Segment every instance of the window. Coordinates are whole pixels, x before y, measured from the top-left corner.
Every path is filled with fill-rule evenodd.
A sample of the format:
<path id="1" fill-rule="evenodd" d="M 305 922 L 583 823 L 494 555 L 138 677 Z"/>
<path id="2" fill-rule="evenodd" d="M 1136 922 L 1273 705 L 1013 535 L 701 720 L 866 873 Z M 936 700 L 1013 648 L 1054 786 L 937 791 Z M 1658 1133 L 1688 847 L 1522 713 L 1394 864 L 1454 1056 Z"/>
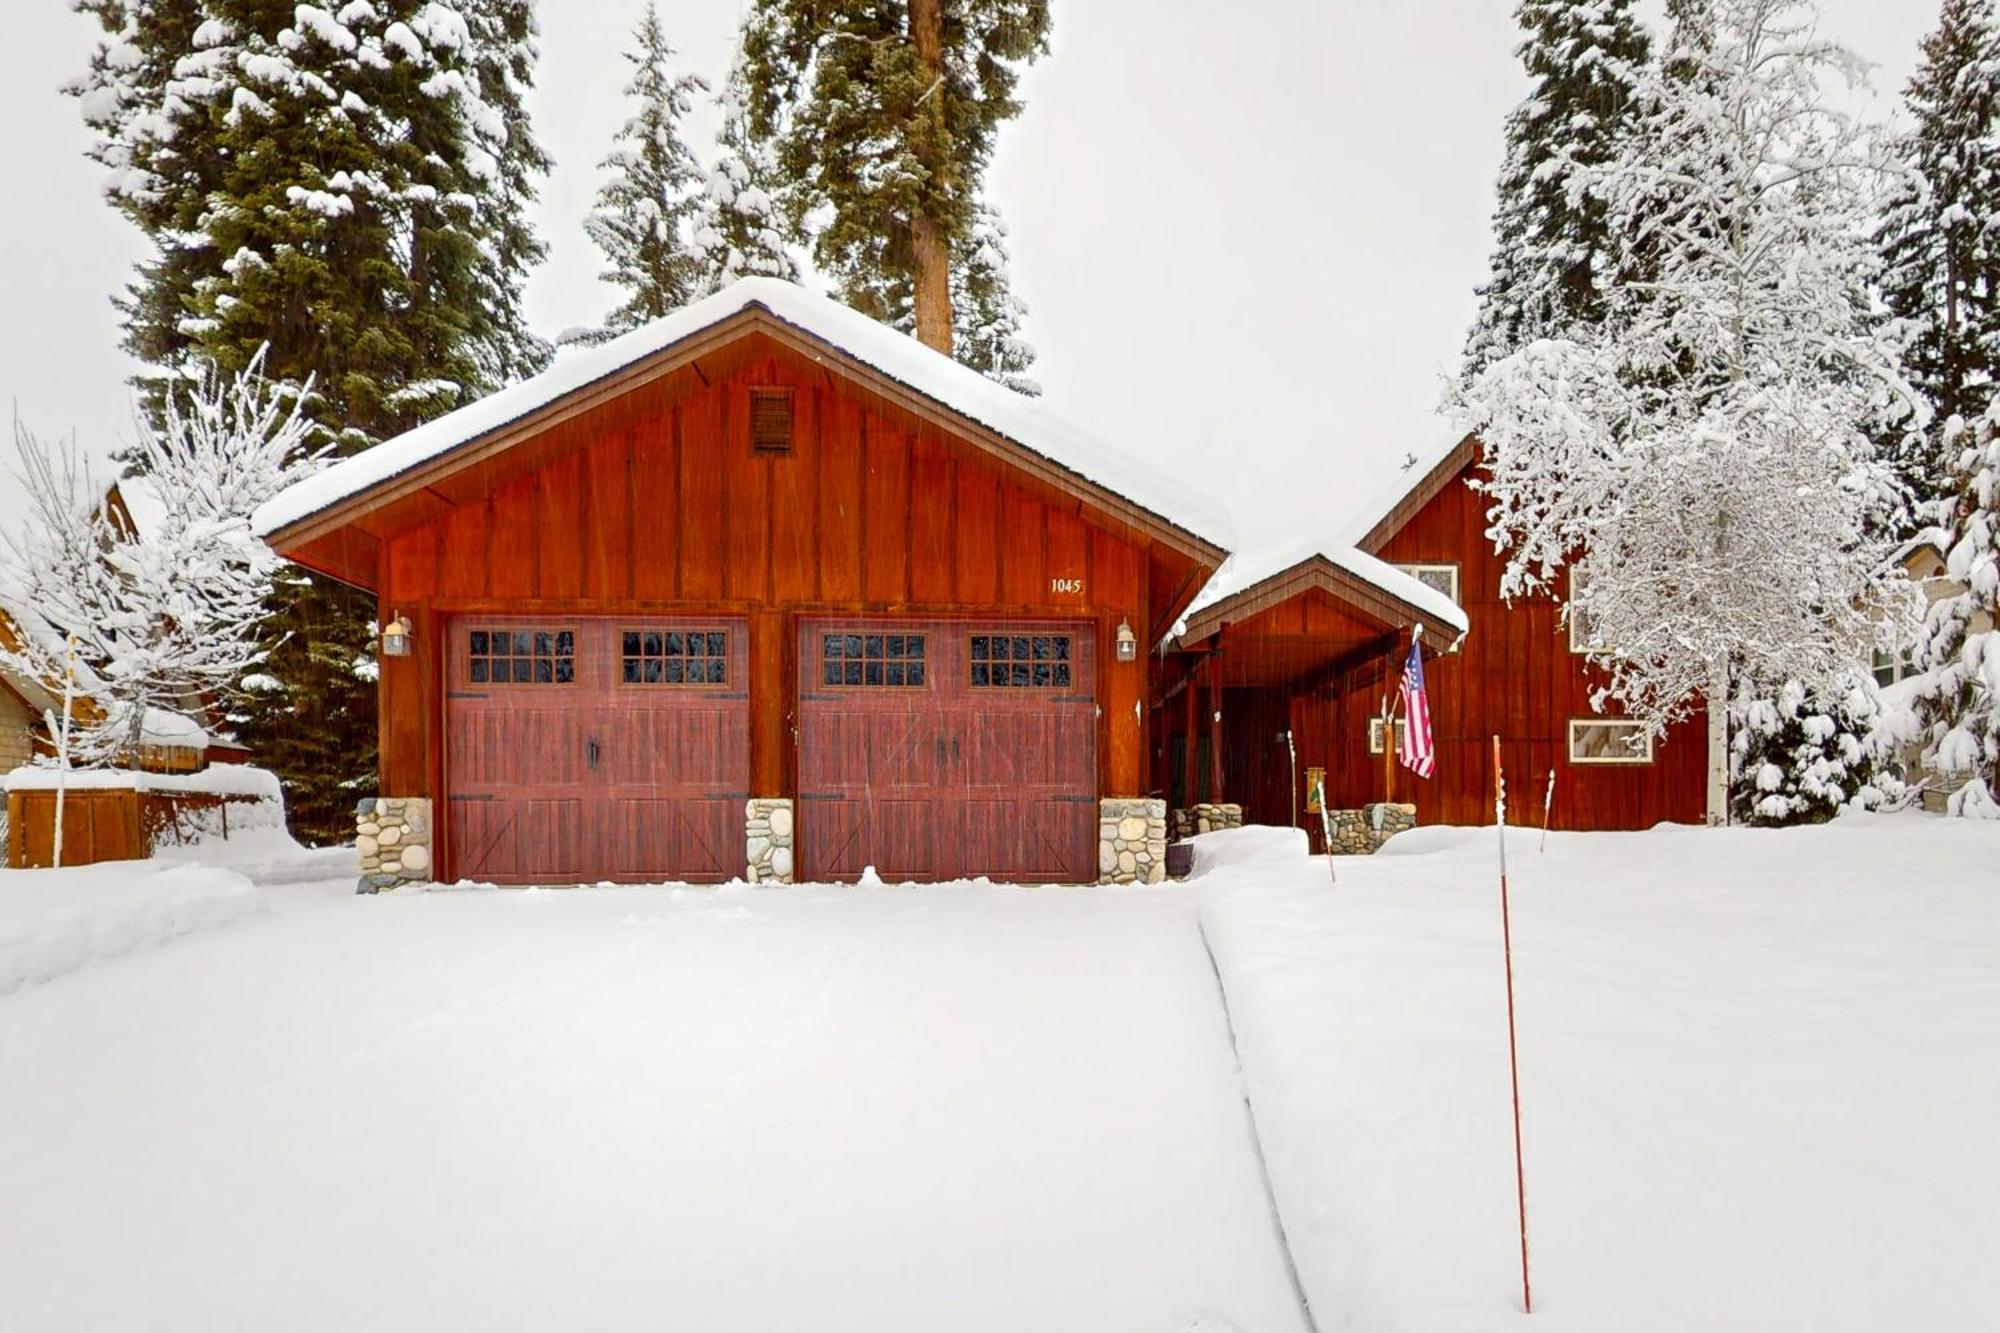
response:
<path id="1" fill-rule="evenodd" d="M 468 680 L 474 684 L 569 684 L 574 682 L 574 635 L 572 631 L 491 629 L 469 631 Z"/>
<path id="2" fill-rule="evenodd" d="M 792 389 L 784 387 L 771 388 L 764 387 L 749 389 L 751 447 L 755 453 L 789 453 L 792 447 L 793 420 L 792 405 Z"/>
<path id="3" fill-rule="evenodd" d="M 1653 736 L 1641 722 L 1601 719 L 1571 719 L 1568 724 L 1568 744 L 1570 761 L 1575 764 L 1650 764 L 1653 760 Z"/>
<path id="4" fill-rule="evenodd" d="M 822 681 L 826 686 L 922 688 L 926 679 L 926 636 L 919 634 L 827 634 L 822 637 Z"/>
<path id="5" fill-rule="evenodd" d="M 716 685 L 726 683 L 727 637 L 724 631 L 688 630 L 627 630 L 622 633 L 621 674 L 623 683 L 645 685 Z"/>
<path id="6" fill-rule="evenodd" d="M 1070 635 L 1008 635 L 988 634 L 971 636 L 971 682 L 974 687 L 1040 688 L 1068 688 L 1072 682 L 1072 640 Z"/>
<path id="7" fill-rule="evenodd" d="M 1569 651 L 1578 655 L 1602 654 L 1607 649 L 1593 623 L 1580 611 L 1576 600 L 1585 585 L 1580 569 L 1572 565 L 1569 574 L 1569 599 L 1566 606 Z"/>
<path id="8" fill-rule="evenodd" d="M 1384 719 L 1378 716 L 1369 718 L 1367 723 L 1368 741 L 1368 754 L 1379 755 L 1384 752 L 1385 736 Z"/>
<path id="9" fill-rule="evenodd" d="M 1459 582 L 1459 566 L 1455 564 L 1407 564 L 1395 566 L 1401 571 L 1443 594 L 1456 604 L 1460 601 Z"/>
<path id="10" fill-rule="evenodd" d="M 1913 650 L 1906 650 L 1900 655 L 1876 648 L 1872 656 L 1872 673 L 1878 685 L 1886 687 L 1915 674 L 1917 670 Z"/>

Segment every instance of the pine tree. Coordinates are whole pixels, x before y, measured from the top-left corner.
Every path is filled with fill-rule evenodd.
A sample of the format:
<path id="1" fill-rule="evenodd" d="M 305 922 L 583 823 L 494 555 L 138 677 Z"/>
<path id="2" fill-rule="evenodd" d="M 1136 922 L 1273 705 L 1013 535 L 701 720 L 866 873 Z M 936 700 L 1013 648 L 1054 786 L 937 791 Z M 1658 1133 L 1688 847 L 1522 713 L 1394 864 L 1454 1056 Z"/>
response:
<path id="1" fill-rule="evenodd" d="M 127 347 L 149 367 L 139 384 L 157 424 L 164 385 L 197 361 L 238 372 L 265 346 L 265 370 L 281 392 L 299 393 L 316 376 L 305 410 L 324 439 L 346 454 L 410 427 L 545 365 L 548 348 L 527 330 L 520 303 L 525 273 L 543 254 L 525 213 L 547 164 L 524 113 L 535 57 L 531 0 L 369 0 L 338 7 L 257 0 L 75 0 L 106 32 L 76 93 L 97 140 L 91 153 L 112 169 L 107 199 L 155 245 L 123 304 Z M 294 831 L 312 840 L 348 837 L 353 796 L 374 781 L 373 599 L 289 568 L 271 602 L 267 660 L 237 722 L 242 739 L 285 781 Z"/>
<path id="2" fill-rule="evenodd" d="M 700 267 L 694 284 L 697 294 L 709 294 L 746 276 L 769 276 L 797 282 L 802 273 L 788 246 L 778 202 L 778 173 L 770 146 L 750 135 L 747 80 L 740 52 L 716 101 L 721 112 L 716 162 L 709 174 L 693 222 L 693 247 Z"/>
<path id="3" fill-rule="evenodd" d="M 1889 202 L 1878 235 L 1885 257 L 1884 298 L 1909 331 L 1907 362 L 1911 378 L 1931 404 L 1939 431 L 1893 442 L 1896 461 L 1914 499 L 1939 502 L 1951 487 L 1953 467 L 1941 428 L 1952 420 L 1977 421 L 1992 400 L 1995 368 L 2000 365 L 2000 180 L 2000 29 L 1991 0 L 1945 0 L 1939 26 L 1922 44 L 1922 57 L 1904 95 L 1913 128 L 1897 144 L 1911 177 Z M 1910 526 L 1924 526 L 1942 515 L 1919 511 Z"/>
<path id="4" fill-rule="evenodd" d="M 1533 83 L 1529 97 L 1509 115 L 1506 127 L 1507 148 L 1493 221 L 1497 242 L 1466 351 L 1464 372 L 1467 378 L 1536 338 L 1557 336 L 1573 325 L 1602 319 L 1606 292 L 1628 255 L 1610 229 L 1603 200 L 1589 186 L 1589 172 L 1612 160 L 1634 112 L 1633 85 L 1649 59 L 1649 40 L 1632 13 L 1631 0 L 1521 0 L 1515 15 L 1526 36 L 1516 51 Z"/>
<path id="5" fill-rule="evenodd" d="M 649 2 L 634 36 L 638 46 L 624 55 L 636 70 L 624 92 L 636 106 L 599 168 L 608 173 L 584 230 L 610 261 L 601 278 L 627 291 L 626 300 L 611 313 L 602 329 L 582 336 L 581 341 L 600 341 L 672 312 L 703 293 L 703 261 L 694 244 L 695 220 L 702 201 L 702 176 L 697 161 L 681 138 L 681 125 L 694 95 L 708 87 L 698 75 L 674 73 L 674 52 L 667 41 L 655 5 Z"/>
<path id="6" fill-rule="evenodd" d="M 1870 810 L 1902 799 L 1905 785 L 1891 771 L 1871 738 L 1882 710 L 1871 679 L 1857 671 L 1843 674 L 1816 692 L 1795 680 L 1785 681 L 1771 698 L 1739 697 L 1732 711 L 1739 721 L 1732 738 L 1733 812 L 1736 821 L 1765 827 L 1825 822 L 1845 809 Z"/>
<path id="7" fill-rule="evenodd" d="M 912 329 L 919 340 L 950 355 L 955 351 L 953 279 L 978 217 L 983 180 L 999 126 L 1020 112 L 1015 92 L 1022 67 L 1047 49 L 1049 0 L 754 0 L 745 39 L 753 134 L 773 141 L 788 187 L 783 198 L 794 229 L 813 219 L 812 252 L 818 267 L 836 280 L 845 301 L 880 321 Z"/>
<path id="8" fill-rule="evenodd" d="M 1041 388 L 1027 373 L 1034 359 L 1033 349 L 1022 336 L 1020 325 L 1027 307 L 1012 294 L 1007 275 L 1006 224 L 997 211 L 983 204 L 978 210 L 964 246 L 954 255 L 953 296 L 956 359 L 1024 395 L 1038 396 Z"/>
<path id="9" fill-rule="evenodd" d="M 1946 431 L 1946 446 L 1953 450 L 1958 491 L 1945 531 L 1946 577 L 1959 590 L 1932 603 L 1927 610 L 1919 657 L 1919 685 L 1912 700 L 1916 737 L 1923 742 L 1925 767 L 1956 785 L 1946 801 L 1949 814 L 2000 820 L 2000 403 L 1995 404 L 1975 423 L 1954 422 Z"/>

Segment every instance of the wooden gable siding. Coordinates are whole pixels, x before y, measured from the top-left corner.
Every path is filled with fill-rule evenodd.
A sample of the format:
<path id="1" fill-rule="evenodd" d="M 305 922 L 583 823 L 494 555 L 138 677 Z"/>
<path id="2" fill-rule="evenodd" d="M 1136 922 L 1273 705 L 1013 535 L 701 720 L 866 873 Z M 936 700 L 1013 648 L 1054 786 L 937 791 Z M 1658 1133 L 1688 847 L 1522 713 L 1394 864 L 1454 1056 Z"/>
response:
<path id="1" fill-rule="evenodd" d="M 1121 618 L 1139 627 L 1166 613 L 1157 603 L 1187 582 L 1191 562 L 1069 494 L 1012 470 L 988 453 L 880 400 L 768 339 L 747 338 L 725 373 L 691 371 L 556 427 L 493 465 L 464 471 L 368 521 L 382 543 L 381 614 L 410 616 L 416 630 L 414 655 L 382 663 L 382 790 L 419 796 L 442 788 L 440 624 L 444 615 L 478 611 L 667 614 L 711 608 L 745 616 L 751 644 L 752 789 L 765 796 L 794 791 L 791 690 L 797 638 L 787 627 L 798 615 L 837 612 L 1087 617 L 1096 622 L 1101 707 L 1096 761 L 1106 794 L 1139 793 L 1144 665 L 1111 661 Z M 795 416 L 789 454 L 752 453 L 747 433 L 750 386 L 790 386 Z M 1154 586 L 1163 569 L 1175 586 Z"/>
<path id="2" fill-rule="evenodd" d="M 1700 822 L 1705 815 L 1706 725 L 1699 713 L 1657 742 L 1649 765 L 1573 765 L 1567 760 L 1568 719 L 1595 716 L 1589 697 L 1602 679 L 1585 657 L 1570 653 L 1557 604 L 1546 597 L 1506 604 L 1498 592 L 1503 565 L 1485 534 L 1484 503 L 1466 484 L 1474 466 L 1467 461 L 1457 476 L 1373 549 L 1391 564 L 1457 563 L 1460 570 L 1460 598 L 1471 625 L 1460 651 L 1431 659 L 1425 664 L 1437 751 L 1437 773 L 1427 781 L 1399 767 L 1395 777 L 1398 800 L 1415 800 L 1423 823 L 1492 823 L 1491 736 L 1499 734 L 1509 778 L 1512 818 L 1538 824 L 1551 765 L 1557 772 L 1553 828 L 1630 829 L 1665 821 Z M 1300 709 L 1296 725 L 1314 753 L 1329 753 L 1329 795 L 1338 806 L 1353 806 L 1382 797 L 1381 758 L 1367 752 L 1367 721 L 1397 682 L 1378 678 L 1373 685 Z"/>

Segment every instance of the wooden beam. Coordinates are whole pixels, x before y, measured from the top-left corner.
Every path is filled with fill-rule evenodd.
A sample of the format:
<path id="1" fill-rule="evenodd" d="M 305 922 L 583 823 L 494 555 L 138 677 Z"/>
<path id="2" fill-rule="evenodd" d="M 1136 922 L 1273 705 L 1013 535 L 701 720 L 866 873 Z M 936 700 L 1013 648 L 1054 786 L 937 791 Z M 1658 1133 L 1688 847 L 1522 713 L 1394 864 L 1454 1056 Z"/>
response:
<path id="1" fill-rule="evenodd" d="M 1221 720 L 1223 693 L 1220 665 L 1221 649 L 1221 631 L 1217 633 L 1217 650 L 1207 658 L 1210 708 L 1211 780 L 1211 802 L 1218 804 L 1223 803 L 1223 761 Z"/>

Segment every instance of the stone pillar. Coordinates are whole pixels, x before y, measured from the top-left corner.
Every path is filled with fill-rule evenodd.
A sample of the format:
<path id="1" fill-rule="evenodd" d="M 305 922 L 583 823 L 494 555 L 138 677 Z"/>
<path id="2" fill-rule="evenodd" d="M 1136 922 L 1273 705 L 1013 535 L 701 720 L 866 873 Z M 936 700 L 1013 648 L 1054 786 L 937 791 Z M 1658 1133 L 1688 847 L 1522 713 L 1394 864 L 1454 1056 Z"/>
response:
<path id="1" fill-rule="evenodd" d="M 746 881 L 750 883 L 774 883 L 789 884 L 794 882 L 794 806 L 790 798 L 752 798 L 746 804 Z"/>
<path id="2" fill-rule="evenodd" d="M 1224 829 L 1241 827 L 1243 823 L 1242 806 L 1234 803 L 1202 803 L 1196 805 L 1193 810 L 1195 833 L 1206 833 Z"/>
<path id="3" fill-rule="evenodd" d="M 1140 798 L 1109 798 L 1100 800 L 1099 853 L 1100 884 L 1157 884 L 1165 879 L 1166 813 L 1164 800 Z"/>
<path id="4" fill-rule="evenodd" d="M 1328 850 L 1335 855 L 1371 855 L 1397 833 L 1416 827 L 1416 808 L 1413 804 L 1391 803 L 1374 803 L 1360 809 L 1336 810 L 1331 812 L 1333 844 Z"/>
<path id="5" fill-rule="evenodd" d="M 431 801 L 427 798 L 363 798 L 356 807 L 357 848 L 361 870 L 356 892 L 373 893 L 394 889 L 406 884 L 431 882 L 433 875 Z"/>

